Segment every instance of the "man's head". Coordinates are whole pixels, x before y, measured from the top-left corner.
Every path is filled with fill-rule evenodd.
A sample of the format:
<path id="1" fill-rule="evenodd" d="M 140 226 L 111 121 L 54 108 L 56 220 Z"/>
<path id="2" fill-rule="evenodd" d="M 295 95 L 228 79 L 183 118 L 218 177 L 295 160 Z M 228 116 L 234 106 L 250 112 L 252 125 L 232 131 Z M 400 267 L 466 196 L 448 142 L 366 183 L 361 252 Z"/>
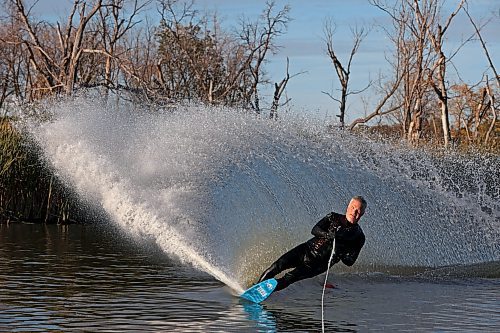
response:
<path id="1" fill-rule="evenodd" d="M 350 201 L 347 207 L 346 212 L 346 217 L 349 222 L 353 224 L 356 224 L 363 215 L 365 212 L 367 204 L 366 200 L 361 196 L 354 196 Z"/>

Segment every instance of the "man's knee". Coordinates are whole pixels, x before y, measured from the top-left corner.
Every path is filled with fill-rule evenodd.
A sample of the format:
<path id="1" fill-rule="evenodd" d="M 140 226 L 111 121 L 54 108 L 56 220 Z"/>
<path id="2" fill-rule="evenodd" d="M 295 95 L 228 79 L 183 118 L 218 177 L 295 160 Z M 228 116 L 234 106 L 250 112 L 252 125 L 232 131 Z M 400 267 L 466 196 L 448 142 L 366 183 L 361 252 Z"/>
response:
<path id="1" fill-rule="evenodd" d="M 277 285 L 274 291 L 278 291 L 283 289 L 289 286 L 291 284 L 283 277 L 277 279 Z"/>
<path id="2" fill-rule="evenodd" d="M 300 271 L 300 270 L 295 269 L 283 275 L 281 278 L 277 279 L 278 284 L 274 291 L 277 291 L 283 289 L 287 287 L 291 284 L 303 279 L 302 275 Z"/>
<path id="3" fill-rule="evenodd" d="M 265 270 L 259 279 L 258 282 L 261 282 L 268 279 L 273 278 L 276 274 L 280 273 L 279 268 L 276 263 L 273 263 L 269 268 Z"/>

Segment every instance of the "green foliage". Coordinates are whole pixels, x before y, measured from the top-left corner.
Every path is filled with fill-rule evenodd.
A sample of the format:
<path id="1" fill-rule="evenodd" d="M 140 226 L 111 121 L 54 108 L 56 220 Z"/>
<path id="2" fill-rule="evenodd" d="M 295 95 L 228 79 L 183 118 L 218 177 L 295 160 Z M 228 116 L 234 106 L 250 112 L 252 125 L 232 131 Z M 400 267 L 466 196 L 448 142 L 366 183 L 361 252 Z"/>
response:
<path id="1" fill-rule="evenodd" d="M 61 223 L 69 221 L 69 198 L 66 191 L 40 159 L 41 154 L 33 143 L 25 136 L 12 126 L 12 121 L 5 117 L 1 117 L 0 123 L 0 221 L 22 221 L 55 222 Z"/>
<path id="2" fill-rule="evenodd" d="M 0 149 L 1 153 L 0 158 L 0 179 L 2 179 L 2 185 L 7 177 L 8 172 L 16 167 L 16 162 L 18 162 L 26 157 L 24 153 L 20 148 L 20 143 L 21 139 L 19 134 L 12 128 L 10 123 L 7 119 L 2 117 L 0 120 Z"/>

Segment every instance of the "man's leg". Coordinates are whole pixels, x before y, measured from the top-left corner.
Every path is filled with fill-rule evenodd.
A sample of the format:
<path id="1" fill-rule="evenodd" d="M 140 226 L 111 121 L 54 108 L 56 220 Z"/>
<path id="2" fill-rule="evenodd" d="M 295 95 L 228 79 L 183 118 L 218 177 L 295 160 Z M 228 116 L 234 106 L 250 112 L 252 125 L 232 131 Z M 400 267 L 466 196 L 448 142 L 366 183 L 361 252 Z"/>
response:
<path id="1" fill-rule="evenodd" d="M 287 287 L 291 284 L 300 280 L 311 278 L 324 272 L 326 268 L 324 269 L 312 268 L 306 265 L 300 265 L 300 266 L 291 271 L 286 273 L 283 277 L 277 279 L 278 284 L 274 291 L 278 291 L 283 289 Z"/>
<path id="2" fill-rule="evenodd" d="M 261 282 L 270 278 L 272 278 L 281 272 L 287 269 L 293 268 L 303 264 L 304 256 L 307 250 L 307 243 L 302 243 L 284 254 L 269 267 L 260 277 L 258 282 Z"/>

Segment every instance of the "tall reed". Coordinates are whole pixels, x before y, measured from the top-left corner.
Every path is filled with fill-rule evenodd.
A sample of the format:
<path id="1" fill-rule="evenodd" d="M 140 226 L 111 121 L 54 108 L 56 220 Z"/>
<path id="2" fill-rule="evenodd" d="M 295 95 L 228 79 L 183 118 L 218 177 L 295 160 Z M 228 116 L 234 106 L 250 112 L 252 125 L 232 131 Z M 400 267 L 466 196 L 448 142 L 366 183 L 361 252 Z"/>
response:
<path id="1" fill-rule="evenodd" d="M 0 222 L 21 221 L 52 223 L 66 223 L 71 221 L 71 196 L 62 184 L 44 164 L 40 156 L 40 152 L 36 144 L 12 125 L 13 119 L 6 117 L 0 117 Z"/>

